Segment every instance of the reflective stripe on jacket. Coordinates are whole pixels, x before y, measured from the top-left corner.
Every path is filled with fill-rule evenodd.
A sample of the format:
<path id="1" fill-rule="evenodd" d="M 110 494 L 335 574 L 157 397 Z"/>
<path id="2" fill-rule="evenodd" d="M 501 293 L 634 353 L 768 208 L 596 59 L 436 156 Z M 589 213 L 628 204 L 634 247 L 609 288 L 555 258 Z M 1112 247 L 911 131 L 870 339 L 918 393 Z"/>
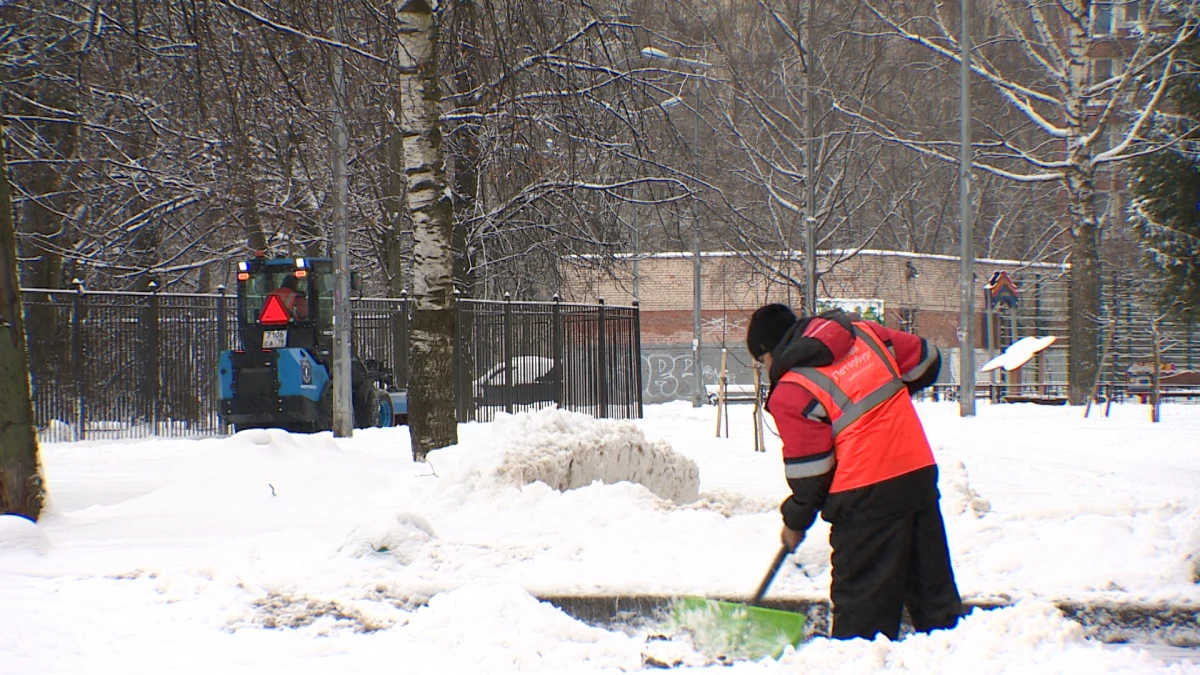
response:
<path id="1" fill-rule="evenodd" d="M 299 301 L 303 299 L 303 295 L 293 289 L 285 287 L 279 287 L 269 292 L 268 297 L 273 296 L 279 298 L 284 308 L 291 316 L 301 318 L 307 314 L 307 304 L 297 306 Z"/>
<path id="2" fill-rule="evenodd" d="M 933 455 L 894 358 L 866 323 L 854 322 L 855 343 L 843 357 L 828 366 L 795 368 L 783 375 L 780 381 L 799 384 L 812 394 L 824 408 L 832 425 L 834 449 L 832 454 L 786 467 L 788 478 L 799 478 L 822 474 L 835 467 L 830 493 L 842 492 L 875 484 L 935 464 Z"/>

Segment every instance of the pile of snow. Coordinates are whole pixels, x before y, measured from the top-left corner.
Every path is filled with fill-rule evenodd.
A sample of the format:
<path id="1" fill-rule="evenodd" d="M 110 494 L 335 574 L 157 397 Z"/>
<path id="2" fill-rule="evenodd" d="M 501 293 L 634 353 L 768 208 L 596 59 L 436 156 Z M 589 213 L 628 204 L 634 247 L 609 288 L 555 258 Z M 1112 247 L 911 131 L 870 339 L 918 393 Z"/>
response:
<path id="1" fill-rule="evenodd" d="M 52 544 L 36 523 L 21 516 L 0 514 L 0 551 L 31 551 L 37 553 L 44 553 L 49 550 Z"/>
<path id="2" fill-rule="evenodd" d="M 460 446 L 451 452 L 438 451 L 431 456 L 431 463 L 450 484 L 473 485 L 492 476 L 504 483 L 520 487 L 541 481 L 556 491 L 566 491 L 599 482 L 608 485 L 624 482 L 638 483 L 659 497 L 681 505 L 696 500 L 699 493 L 699 468 L 695 461 L 677 452 L 664 440 L 649 441 L 634 422 L 600 419 L 560 409 L 544 409 L 536 412 L 502 415 L 495 422 L 487 444 L 466 449 Z M 448 459 L 454 467 L 449 473 L 442 471 L 442 459 Z"/>
<path id="3" fill-rule="evenodd" d="M 701 492 L 696 500 L 678 507 L 687 510 L 704 510 L 716 512 L 726 518 L 748 515 L 777 512 L 782 500 L 774 496 L 770 497 L 747 495 L 722 489 Z"/>
<path id="4" fill-rule="evenodd" d="M 955 630 L 913 635 L 894 643 L 880 637 L 873 641 L 815 639 L 793 653 L 785 654 L 779 662 L 781 671 L 818 675 L 827 674 L 850 675 L 874 673 L 907 673 L 940 674 L 975 673 L 981 675 L 1005 673 L 1138 673 L 1161 672 L 1194 673 L 1196 668 L 1185 665 L 1173 669 L 1164 666 L 1136 648 L 1115 652 L 1096 642 L 1087 640 L 1080 625 L 1069 621 L 1050 603 L 1025 600 L 1009 608 L 990 611 L 974 610 Z"/>
<path id="5" fill-rule="evenodd" d="M 981 496 L 970 484 L 968 474 L 964 464 L 961 460 L 945 462 L 939 466 L 939 490 L 941 494 L 941 508 L 944 515 L 962 515 L 969 514 L 980 519 L 992 509 L 989 501 Z"/>
<path id="6" fill-rule="evenodd" d="M 568 616 L 548 603 L 541 602 L 514 584 L 500 584 L 485 586 L 469 584 L 431 598 L 427 606 L 418 609 L 392 639 L 398 648 L 394 653 L 404 655 L 413 654 L 412 648 L 420 644 L 428 654 L 414 653 L 438 664 L 432 668 L 422 663 L 400 663 L 400 672 L 423 672 L 474 673 L 524 671 L 559 672 L 625 672 L 639 670 L 641 665 L 640 640 L 585 624 Z"/>
<path id="7" fill-rule="evenodd" d="M 397 513 L 377 516 L 359 525 L 353 530 L 340 550 L 353 557 L 361 557 L 373 554 L 388 554 L 402 565 L 411 565 L 426 549 L 427 545 L 438 537 L 426 519 L 419 514 L 409 513 Z"/>

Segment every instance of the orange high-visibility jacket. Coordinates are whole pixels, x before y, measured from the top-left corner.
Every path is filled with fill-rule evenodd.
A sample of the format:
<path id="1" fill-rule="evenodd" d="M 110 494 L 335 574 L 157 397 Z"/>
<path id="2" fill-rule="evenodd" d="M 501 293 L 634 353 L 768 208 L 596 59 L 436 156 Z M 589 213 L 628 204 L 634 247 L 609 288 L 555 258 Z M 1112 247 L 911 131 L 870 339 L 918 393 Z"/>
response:
<path id="1" fill-rule="evenodd" d="M 268 297 L 273 296 L 278 297 L 282 303 L 286 311 L 292 316 L 299 319 L 304 319 L 308 317 L 308 305 L 307 300 L 304 295 L 293 289 L 285 287 L 281 287 L 272 290 L 268 293 Z"/>
<path id="2" fill-rule="evenodd" d="M 832 424 L 834 452 L 827 460 L 810 464 L 803 469 L 808 476 L 825 473 L 835 465 L 834 476 L 829 492 L 838 493 L 875 484 L 935 464 L 932 452 L 894 358 L 866 322 L 853 322 L 855 343 L 844 356 L 827 366 L 795 368 L 783 375 L 780 381 L 799 384 L 812 394 L 825 409 Z"/>

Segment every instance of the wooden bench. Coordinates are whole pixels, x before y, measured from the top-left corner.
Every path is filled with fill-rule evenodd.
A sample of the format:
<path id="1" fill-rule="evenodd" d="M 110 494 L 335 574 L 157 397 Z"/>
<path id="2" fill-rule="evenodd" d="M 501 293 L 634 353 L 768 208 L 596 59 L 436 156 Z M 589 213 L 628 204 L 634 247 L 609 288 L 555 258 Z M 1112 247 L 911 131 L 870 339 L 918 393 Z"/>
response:
<path id="1" fill-rule="evenodd" d="M 753 402 L 755 398 L 754 384 L 727 384 L 725 390 L 725 398 L 727 402 Z M 719 397 L 720 385 L 706 384 L 705 387 L 707 397 L 709 402 L 714 405 L 719 403 Z"/>
<path id="2" fill-rule="evenodd" d="M 1160 399 L 1175 398 L 1200 398 L 1200 387 L 1180 386 L 1165 386 L 1160 388 L 1159 395 Z M 1138 398 L 1141 403 L 1148 403 L 1150 399 L 1151 395 L 1150 391 L 1138 388 L 1127 390 L 1127 394 Z"/>
<path id="3" fill-rule="evenodd" d="M 1000 400 L 1005 403 L 1032 403 L 1042 405 L 1066 405 L 1068 400 L 1067 397 L 1061 396 L 1025 395 L 1003 395 Z"/>

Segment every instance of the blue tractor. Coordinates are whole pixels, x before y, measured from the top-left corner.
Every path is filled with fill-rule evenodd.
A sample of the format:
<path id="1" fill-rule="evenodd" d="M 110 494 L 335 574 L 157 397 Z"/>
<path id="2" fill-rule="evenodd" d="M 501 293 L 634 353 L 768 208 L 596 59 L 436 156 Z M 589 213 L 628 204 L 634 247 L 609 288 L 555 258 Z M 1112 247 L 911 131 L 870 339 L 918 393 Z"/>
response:
<path id="1" fill-rule="evenodd" d="M 219 361 L 219 416 L 237 430 L 272 427 L 299 432 L 315 432 L 332 428 L 333 318 L 334 277 L 332 260 L 325 258 L 268 259 L 261 255 L 238 264 L 237 285 L 237 323 L 243 349 L 222 351 Z M 377 361 L 360 359 L 355 353 L 351 363 L 354 422 L 356 427 L 386 427 L 405 423 L 407 416 L 407 394 L 394 388 L 391 370 Z"/>

